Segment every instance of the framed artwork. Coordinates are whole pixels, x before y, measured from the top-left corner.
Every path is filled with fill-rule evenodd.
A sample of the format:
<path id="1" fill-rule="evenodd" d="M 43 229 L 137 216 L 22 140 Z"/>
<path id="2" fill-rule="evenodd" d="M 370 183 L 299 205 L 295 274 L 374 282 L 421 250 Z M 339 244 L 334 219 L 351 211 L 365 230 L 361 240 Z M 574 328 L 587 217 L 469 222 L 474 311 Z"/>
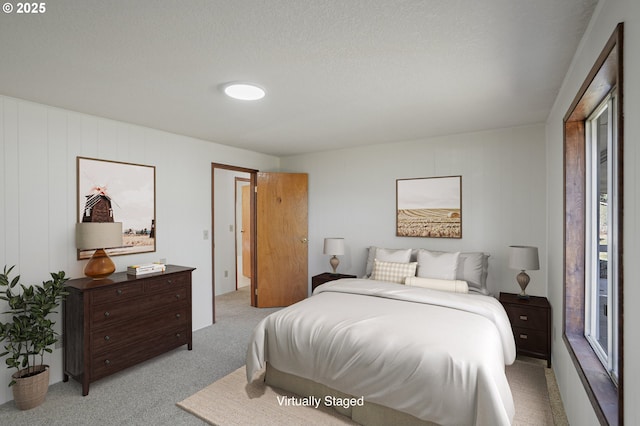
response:
<path id="1" fill-rule="evenodd" d="M 106 250 L 109 256 L 149 252 L 156 252 L 155 193 L 155 167 L 151 166 L 81 157 L 77 157 L 77 222 L 122 222 L 123 234 L 123 246 Z M 78 250 L 78 259 L 86 259 L 91 257 L 95 250 Z"/>
<path id="2" fill-rule="evenodd" d="M 462 212 L 461 205 L 462 195 L 461 176 L 440 177 L 405 179 L 396 179 L 397 196 L 396 201 L 396 235 L 408 237 L 455 238 L 462 238 Z"/>

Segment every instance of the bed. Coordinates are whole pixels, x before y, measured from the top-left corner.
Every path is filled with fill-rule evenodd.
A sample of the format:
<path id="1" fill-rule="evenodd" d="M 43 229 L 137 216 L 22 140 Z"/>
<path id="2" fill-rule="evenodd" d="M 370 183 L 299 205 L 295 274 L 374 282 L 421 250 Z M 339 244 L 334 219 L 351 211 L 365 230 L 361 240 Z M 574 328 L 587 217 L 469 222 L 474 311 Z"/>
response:
<path id="1" fill-rule="evenodd" d="M 374 261 L 373 275 L 366 279 L 343 279 L 326 283 L 316 288 L 313 296 L 268 316 L 255 329 L 248 349 L 246 370 L 248 382 L 256 380 L 265 369 L 267 383 L 305 397 L 315 396 L 325 405 L 329 405 L 361 424 L 510 425 L 515 412 L 513 400 L 505 374 L 505 366 L 515 361 L 515 346 L 509 321 L 503 308 L 495 298 L 476 292 L 443 291 L 379 279 Z M 391 262 L 405 265 L 412 262 Z"/>

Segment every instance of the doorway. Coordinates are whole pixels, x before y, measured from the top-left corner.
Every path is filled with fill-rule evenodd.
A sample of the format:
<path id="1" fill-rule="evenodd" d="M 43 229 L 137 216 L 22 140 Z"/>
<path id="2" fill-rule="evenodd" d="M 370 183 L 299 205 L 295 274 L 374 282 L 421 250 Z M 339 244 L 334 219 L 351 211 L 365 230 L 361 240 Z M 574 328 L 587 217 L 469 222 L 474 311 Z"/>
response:
<path id="1" fill-rule="evenodd" d="M 243 216 L 253 220 L 253 201 L 249 195 L 248 200 L 248 205 L 242 206 L 242 188 L 246 186 L 245 193 L 250 194 L 252 189 L 255 185 L 256 170 L 222 164 L 212 163 L 212 250 L 212 323 L 216 321 L 215 302 L 215 296 L 235 291 L 239 288 L 245 289 L 244 284 L 248 284 L 249 288 L 247 302 L 255 307 L 253 274 L 251 272 L 254 262 L 254 253 L 252 240 L 251 226 L 242 226 Z M 246 249 L 243 254 L 243 232 L 247 227 L 250 231 L 246 233 Z M 243 262 L 249 269 L 248 273 L 243 274 L 242 267 Z"/>
<path id="2" fill-rule="evenodd" d="M 249 228 L 250 290 L 251 307 L 283 307 L 297 302 L 308 297 L 308 175 L 304 173 L 271 173 L 222 164 L 212 163 L 212 320 L 215 324 L 215 295 L 236 290 L 238 223 L 235 214 L 237 183 L 234 178 L 249 179 L 248 199 L 249 203 L 249 225 L 243 229 Z M 224 198 L 227 191 L 231 191 L 232 199 Z M 231 210 L 231 219 L 227 216 Z"/>

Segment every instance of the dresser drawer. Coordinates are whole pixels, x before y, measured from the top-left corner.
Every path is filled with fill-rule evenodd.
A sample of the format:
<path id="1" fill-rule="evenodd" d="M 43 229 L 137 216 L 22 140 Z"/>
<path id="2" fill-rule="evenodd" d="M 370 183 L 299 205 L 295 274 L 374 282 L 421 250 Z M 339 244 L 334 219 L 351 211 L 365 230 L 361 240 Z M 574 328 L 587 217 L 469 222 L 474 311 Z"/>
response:
<path id="1" fill-rule="evenodd" d="M 161 276 L 155 277 L 149 280 L 144 282 L 144 293 L 151 293 L 168 291 L 173 288 L 178 287 L 183 287 L 189 283 L 190 275 L 188 274 L 176 274 L 168 276 Z"/>
<path id="2" fill-rule="evenodd" d="M 543 354 L 548 353 L 548 343 L 546 331 L 536 331 L 528 329 L 513 327 L 513 331 L 516 344 L 518 351 L 533 352 Z"/>
<path id="3" fill-rule="evenodd" d="M 101 289 L 92 290 L 91 297 L 92 304 L 110 303 L 114 302 L 118 303 L 127 301 L 131 298 L 143 295 L 143 287 L 141 283 L 124 283 L 122 284 L 116 285 Z"/>
<path id="4" fill-rule="evenodd" d="M 160 311 L 180 306 L 184 304 L 188 304 L 188 288 L 184 286 L 179 286 L 154 294 L 134 300 L 135 303 L 126 304 L 110 303 L 106 303 L 94 306 L 91 315 L 91 322 L 94 327 L 99 327 L 106 324 L 113 324 L 122 321 L 129 321 L 139 316 L 147 311 Z"/>
<path id="5" fill-rule="evenodd" d="M 145 339 L 159 334 L 163 334 L 168 330 L 180 326 L 186 327 L 189 316 L 189 307 L 184 303 L 172 307 L 165 312 L 153 313 L 149 315 L 145 315 L 135 319 L 119 325 L 98 327 L 91 334 L 91 350 L 97 353 L 130 344 L 134 345 L 138 342 Z"/>
<path id="6" fill-rule="evenodd" d="M 91 362 L 91 374 L 92 380 L 101 378 L 158 355 L 172 349 L 188 343 L 188 334 L 187 330 L 184 326 L 168 330 L 158 335 L 150 336 L 149 338 L 142 340 L 135 345 L 125 346 L 98 354 L 93 354 Z"/>
<path id="7" fill-rule="evenodd" d="M 508 305 L 506 309 L 510 321 L 513 327 L 524 328 L 545 331 L 548 326 L 547 311 L 523 306 Z"/>

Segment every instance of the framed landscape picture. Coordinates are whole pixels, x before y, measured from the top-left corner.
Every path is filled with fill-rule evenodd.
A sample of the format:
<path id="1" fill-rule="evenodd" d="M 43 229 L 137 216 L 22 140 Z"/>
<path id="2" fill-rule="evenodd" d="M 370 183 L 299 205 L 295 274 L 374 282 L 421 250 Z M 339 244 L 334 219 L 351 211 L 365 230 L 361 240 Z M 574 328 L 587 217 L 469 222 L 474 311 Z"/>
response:
<path id="1" fill-rule="evenodd" d="M 123 236 L 123 246 L 106 250 L 109 256 L 130 254 L 156 251 L 155 190 L 155 167 L 151 166 L 81 157 L 77 157 L 77 222 L 122 222 Z M 78 259 L 86 259 L 91 257 L 94 250 L 78 250 Z"/>
<path id="2" fill-rule="evenodd" d="M 455 238 L 462 238 L 462 195 L 461 176 L 448 176 L 444 177 L 418 178 L 412 179 L 396 179 L 397 196 L 396 203 L 396 235 L 408 237 Z"/>

